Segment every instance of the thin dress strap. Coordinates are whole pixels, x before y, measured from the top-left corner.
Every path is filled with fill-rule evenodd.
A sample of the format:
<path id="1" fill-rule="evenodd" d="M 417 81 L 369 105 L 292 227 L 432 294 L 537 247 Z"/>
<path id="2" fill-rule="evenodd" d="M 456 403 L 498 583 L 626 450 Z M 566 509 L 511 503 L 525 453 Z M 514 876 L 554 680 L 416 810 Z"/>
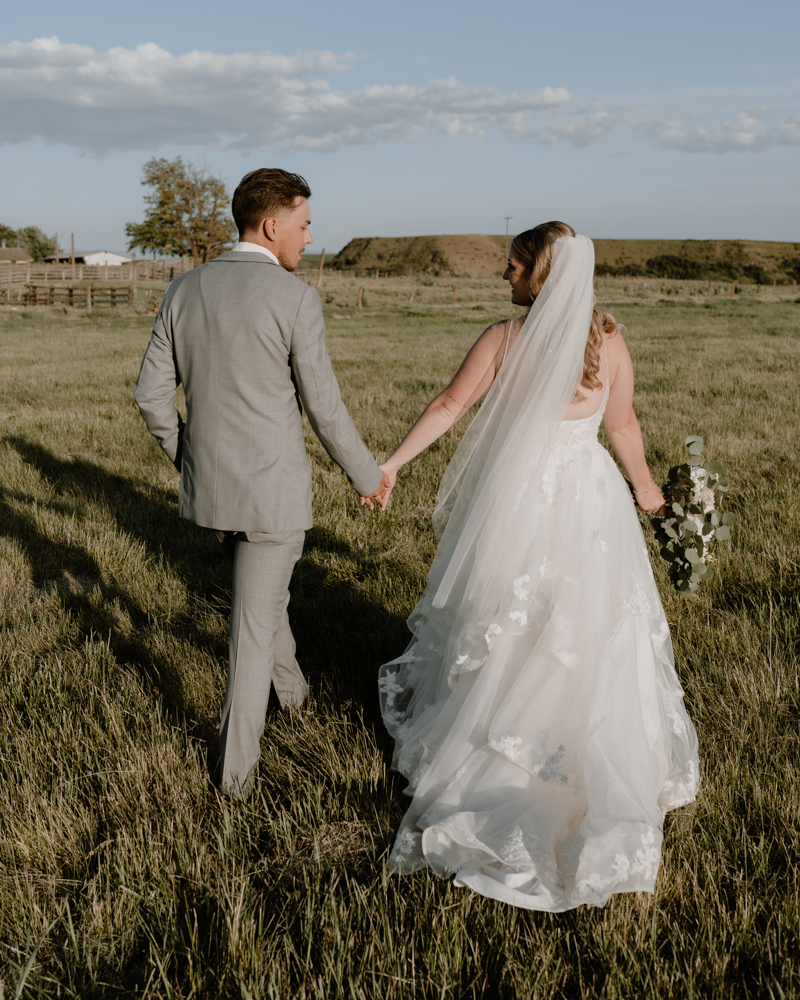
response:
<path id="1" fill-rule="evenodd" d="M 505 340 L 503 357 L 501 363 L 501 368 L 505 360 L 508 348 L 511 329 L 513 324 L 513 317 L 509 322 Z"/>

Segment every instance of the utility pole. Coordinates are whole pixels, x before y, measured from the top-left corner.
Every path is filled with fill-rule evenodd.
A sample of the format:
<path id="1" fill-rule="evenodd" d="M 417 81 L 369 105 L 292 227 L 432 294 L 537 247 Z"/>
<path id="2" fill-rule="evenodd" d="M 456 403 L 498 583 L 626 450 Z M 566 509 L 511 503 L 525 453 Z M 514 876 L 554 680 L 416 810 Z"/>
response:
<path id="1" fill-rule="evenodd" d="M 514 217 L 510 216 L 506 216 L 505 219 L 506 226 L 505 229 L 505 259 L 509 258 L 508 257 L 509 249 L 509 221 Z"/>

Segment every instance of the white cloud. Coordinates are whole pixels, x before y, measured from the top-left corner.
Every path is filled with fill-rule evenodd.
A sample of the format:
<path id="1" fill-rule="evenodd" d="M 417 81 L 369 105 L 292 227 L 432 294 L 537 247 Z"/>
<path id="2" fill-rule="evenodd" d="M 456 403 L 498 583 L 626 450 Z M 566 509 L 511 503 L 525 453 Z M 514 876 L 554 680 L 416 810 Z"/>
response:
<path id="1" fill-rule="evenodd" d="M 778 124 L 778 131 L 779 139 L 783 144 L 800 145 L 800 114 L 785 119 Z"/>
<path id="2" fill-rule="evenodd" d="M 665 117 L 650 124 L 649 129 L 662 145 L 690 152 L 702 152 L 759 151 L 776 142 L 775 135 L 761 119 L 745 112 L 740 112 L 731 119 L 712 127 L 699 124 L 687 129 L 686 121 L 674 116 L 669 118 Z"/>
<path id="3" fill-rule="evenodd" d="M 690 152 L 758 151 L 774 144 L 800 144 L 800 114 L 770 125 L 768 112 L 741 112 L 711 126 L 687 114 L 654 116 L 633 104 L 607 108 L 598 100 L 583 104 L 564 87 L 547 86 L 539 90 L 506 94 L 491 88 L 466 86 L 453 78 L 433 80 L 424 86 L 374 84 L 349 93 L 332 87 L 330 80 L 352 68 L 357 58 L 351 53 L 299 52 L 289 56 L 269 52 L 221 54 L 197 51 L 175 56 L 152 43 L 100 53 L 85 45 L 63 44 L 55 37 L 0 45 L 0 142 L 16 144 L 39 138 L 99 154 L 120 149 L 153 149 L 163 144 L 250 149 L 300 148 L 321 151 L 398 139 L 423 139 L 434 134 L 454 139 L 483 139 L 488 133 L 512 139 L 551 144 L 562 140 L 578 147 L 604 141 L 614 133 L 638 133 L 663 146 Z"/>

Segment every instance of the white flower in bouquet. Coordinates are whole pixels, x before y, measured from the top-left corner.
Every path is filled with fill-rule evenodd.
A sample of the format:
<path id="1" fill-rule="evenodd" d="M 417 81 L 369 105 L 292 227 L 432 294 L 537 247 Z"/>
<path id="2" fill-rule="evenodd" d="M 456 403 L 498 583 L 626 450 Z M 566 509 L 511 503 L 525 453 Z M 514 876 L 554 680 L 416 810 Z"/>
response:
<path id="1" fill-rule="evenodd" d="M 667 509 L 671 515 L 652 519 L 657 539 L 662 545 L 661 554 L 669 563 L 669 576 L 677 590 L 687 596 L 695 591 L 700 582 L 712 579 L 715 571 L 709 566 L 713 559 L 712 546 L 730 537 L 730 524 L 735 520 L 731 513 L 720 514 L 718 507 L 719 501 L 729 489 L 729 483 L 719 462 L 712 462 L 707 466 L 686 464 L 673 467 L 663 490 Z M 703 439 L 693 435 L 685 441 L 691 455 L 702 457 Z"/>
<path id="2" fill-rule="evenodd" d="M 704 505 L 704 510 L 711 510 L 715 509 L 715 497 L 714 490 L 707 485 L 708 472 L 703 466 L 691 466 L 691 476 L 695 486 L 693 493 L 693 497 L 695 501 Z"/>

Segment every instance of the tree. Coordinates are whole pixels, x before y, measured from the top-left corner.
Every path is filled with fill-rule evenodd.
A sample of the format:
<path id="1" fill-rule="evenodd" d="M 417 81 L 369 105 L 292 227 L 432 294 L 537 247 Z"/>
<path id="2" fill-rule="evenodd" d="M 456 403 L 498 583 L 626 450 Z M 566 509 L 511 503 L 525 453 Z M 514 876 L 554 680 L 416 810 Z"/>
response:
<path id="1" fill-rule="evenodd" d="M 35 226 L 29 226 L 17 230 L 18 245 L 24 248 L 28 253 L 33 261 L 41 261 L 49 255 L 55 253 L 56 243 L 55 238 L 46 236 L 40 228 Z"/>
<path id="2" fill-rule="evenodd" d="M 24 227 L 16 231 L 0 222 L 0 241 L 5 241 L 5 247 L 21 247 L 25 249 L 33 261 L 40 261 L 55 251 L 55 239 L 46 236 L 40 228 L 35 226 Z"/>
<path id="3" fill-rule="evenodd" d="M 139 249 L 167 255 L 191 256 L 195 264 L 206 262 L 219 254 L 236 236 L 236 228 L 228 212 L 229 196 L 222 179 L 177 157 L 172 161 L 162 158 L 152 158 L 144 165 L 142 185 L 151 189 L 145 196 L 146 215 L 143 223 L 126 223 L 129 250 Z"/>

